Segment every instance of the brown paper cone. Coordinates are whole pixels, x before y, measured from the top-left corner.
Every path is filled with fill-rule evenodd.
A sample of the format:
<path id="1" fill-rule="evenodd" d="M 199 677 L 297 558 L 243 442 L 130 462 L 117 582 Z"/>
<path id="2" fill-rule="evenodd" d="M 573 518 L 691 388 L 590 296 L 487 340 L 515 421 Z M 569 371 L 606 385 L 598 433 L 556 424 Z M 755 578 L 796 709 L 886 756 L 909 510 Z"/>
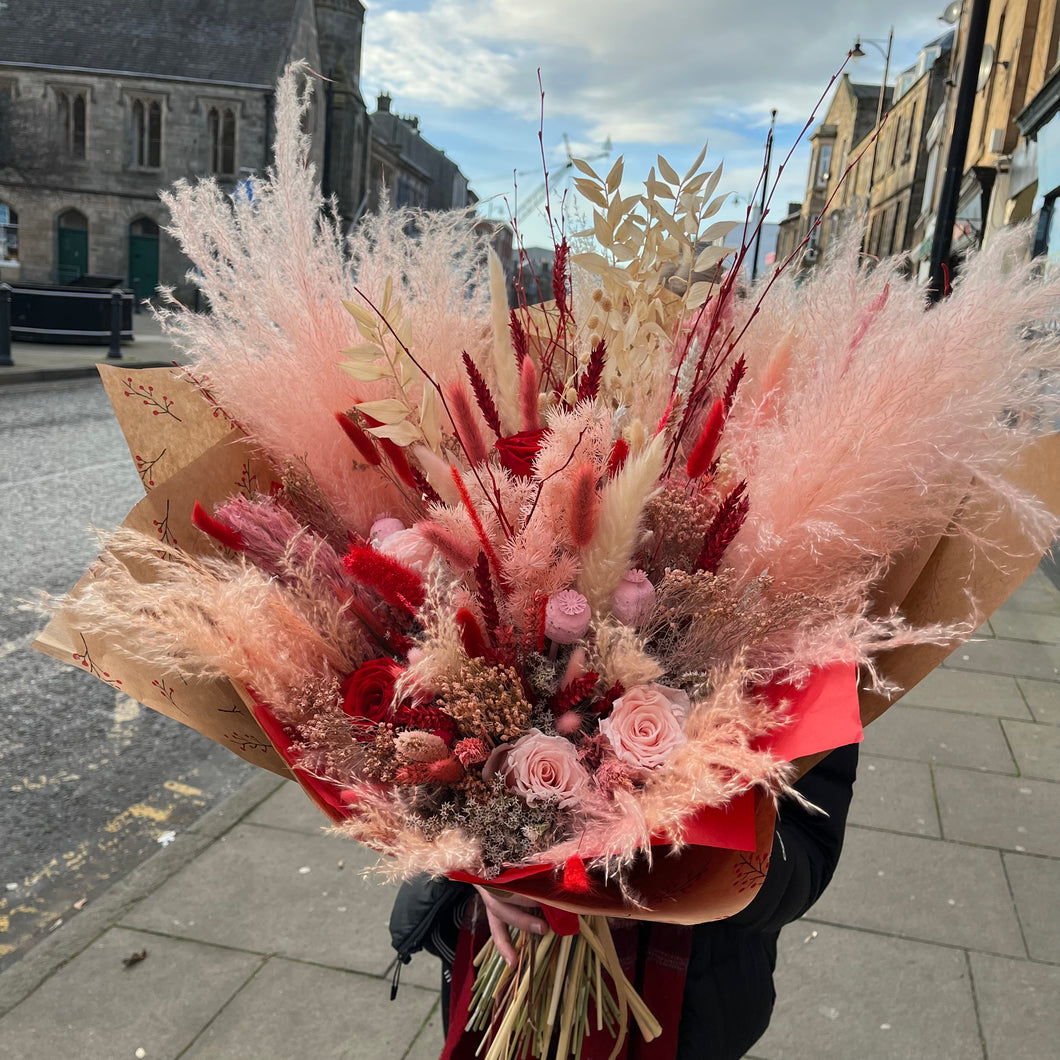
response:
<path id="1" fill-rule="evenodd" d="M 144 498 L 133 508 L 122 525 L 157 538 L 160 551 L 178 547 L 195 556 L 215 553 L 216 545 L 190 522 L 195 500 L 211 506 L 239 492 L 268 491 L 272 483 L 271 471 L 237 428 L 221 418 L 219 428 L 210 406 L 184 378 L 174 380 L 170 369 L 142 370 L 136 375 L 135 399 L 128 396 L 119 370 L 100 365 L 134 457 L 154 420 L 145 420 L 150 403 L 182 412 L 185 419 L 171 426 L 162 412 L 160 458 L 152 466 L 153 482 Z M 68 608 L 59 610 L 32 646 L 37 650 L 90 673 L 147 706 L 193 728 L 248 761 L 286 777 L 292 775 L 229 680 L 181 681 L 125 656 L 108 637 L 80 631 Z M 156 577 L 151 569 L 125 564 L 140 583 L 148 584 Z M 73 604 L 94 575 L 91 568 L 67 597 Z M 203 434 L 185 435 L 186 424 L 214 438 L 210 447 L 202 448 Z"/>

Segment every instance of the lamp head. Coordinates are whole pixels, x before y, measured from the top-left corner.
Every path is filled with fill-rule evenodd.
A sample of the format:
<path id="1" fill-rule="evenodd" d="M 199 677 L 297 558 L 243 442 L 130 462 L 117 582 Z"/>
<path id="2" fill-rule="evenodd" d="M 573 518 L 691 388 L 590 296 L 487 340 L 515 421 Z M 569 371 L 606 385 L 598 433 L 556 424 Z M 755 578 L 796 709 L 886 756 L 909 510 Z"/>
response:
<path id="1" fill-rule="evenodd" d="M 855 42 L 850 54 L 851 58 L 856 59 L 863 58 L 866 54 L 862 48 L 860 37 L 858 37 Z"/>

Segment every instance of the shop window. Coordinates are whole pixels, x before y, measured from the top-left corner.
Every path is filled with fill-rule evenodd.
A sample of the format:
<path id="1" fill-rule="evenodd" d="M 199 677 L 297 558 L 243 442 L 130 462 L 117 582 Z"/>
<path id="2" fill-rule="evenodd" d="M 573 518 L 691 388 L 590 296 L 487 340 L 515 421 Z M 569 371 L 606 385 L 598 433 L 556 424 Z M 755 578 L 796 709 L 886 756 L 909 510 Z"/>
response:
<path id="1" fill-rule="evenodd" d="M 162 107 L 160 101 L 136 99 L 132 105 L 132 164 L 137 167 L 156 169 L 161 167 L 162 121 Z"/>
<path id="2" fill-rule="evenodd" d="M 236 171 L 236 118 L 233 108 L 226 106 L 211 106 L 207 112 L 208 169 L 211 174 L 224 177 L 233 177 Z"/>

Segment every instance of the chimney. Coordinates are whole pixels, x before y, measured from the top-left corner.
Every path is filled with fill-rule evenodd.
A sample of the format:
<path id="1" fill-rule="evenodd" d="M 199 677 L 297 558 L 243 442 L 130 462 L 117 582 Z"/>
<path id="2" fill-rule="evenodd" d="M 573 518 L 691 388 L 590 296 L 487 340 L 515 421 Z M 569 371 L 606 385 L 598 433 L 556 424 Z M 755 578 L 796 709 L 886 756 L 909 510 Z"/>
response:
<path id="1" fill-rule="evenodd" d="M 389 94 L 381 93 L 377 99 L 377 111 L 380 113 L 389 113 L 391 109 L 392 98 Z"/>

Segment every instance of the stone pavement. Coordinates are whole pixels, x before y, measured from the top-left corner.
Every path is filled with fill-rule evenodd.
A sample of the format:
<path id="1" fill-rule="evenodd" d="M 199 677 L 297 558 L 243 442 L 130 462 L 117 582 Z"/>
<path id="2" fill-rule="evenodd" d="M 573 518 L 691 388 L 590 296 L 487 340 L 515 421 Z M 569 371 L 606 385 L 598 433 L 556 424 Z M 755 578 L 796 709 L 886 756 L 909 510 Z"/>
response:
<path id="1" fill-rule="evenodd" d="M 1038 570 L 971 643 L 868 730 L 843 859 L 832 886 L 817 907 L 782 934 L 774 1024 L 752 1051 L 755 1060 L 1056 1060 L 1060 1049 L 1060 591 Z M 398 999 L 389 1001 L 392 960 L 386 923 L 393 890 L 358 874 L 373 859 L 354 844 L 322 834 L 321 819 L 296 786 L 263 773 L 221 806 L 45 939 L 0 977 L 0 1054 L 7 1060 L 339 1060 L 434 1060 L 440 1048 L 436 962 L 422 954 L 403 973 Z"/>
<path id="2" fill-rule="evenodd" d="M 12 342 L 12 366 L 0 365 L 0 387 L 94 377 L 96 373 L 95 365 L 100 362 L 127 366 L 131 368 L 167 366 L 183 356 L 162 333 L 158 323 L 148 311 L 133 316 L 133 341 L 122 344 L 122 359 L 108 361 L 108 345 L 65 345 L 30 342 Z"/>

